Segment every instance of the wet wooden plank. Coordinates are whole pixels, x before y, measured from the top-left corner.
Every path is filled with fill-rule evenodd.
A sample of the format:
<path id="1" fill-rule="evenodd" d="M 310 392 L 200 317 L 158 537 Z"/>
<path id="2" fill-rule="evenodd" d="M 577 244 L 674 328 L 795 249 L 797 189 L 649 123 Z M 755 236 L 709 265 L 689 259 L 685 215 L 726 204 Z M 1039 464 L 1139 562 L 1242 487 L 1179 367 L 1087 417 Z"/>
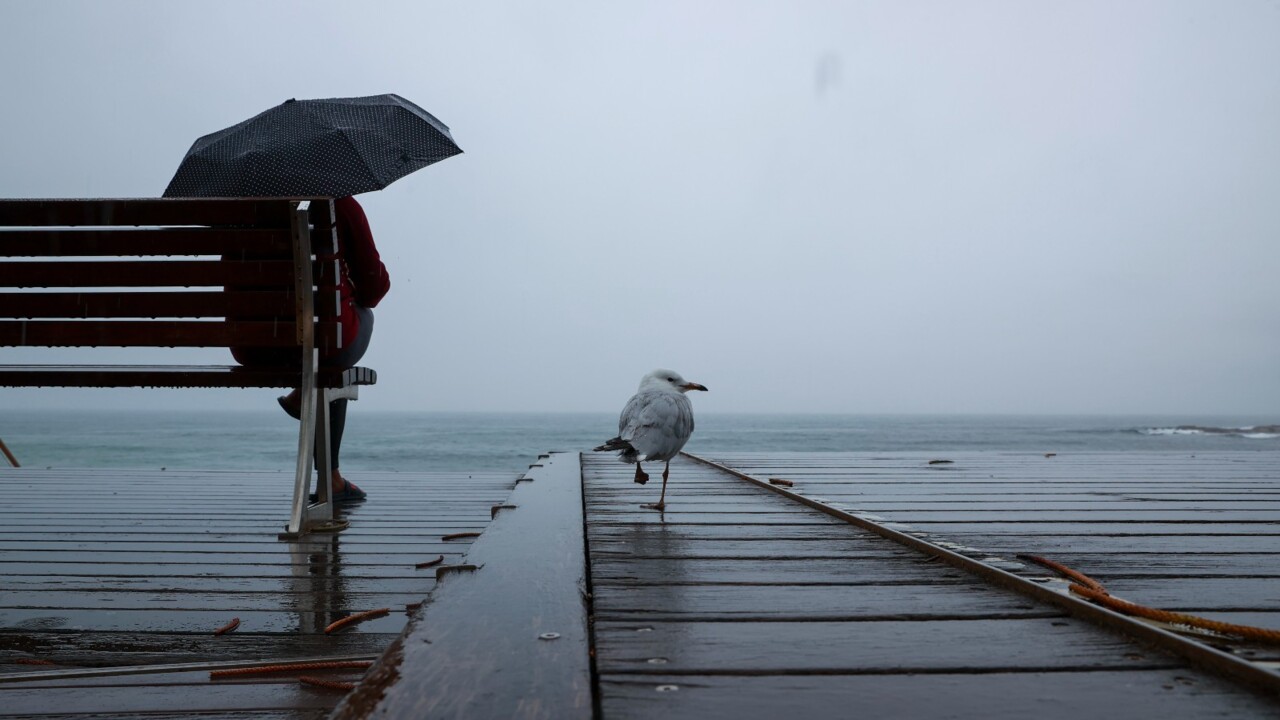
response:
<path id="1" fill-rule="evenodd" d="M 604 716 L 617 719 L 728 720 L 795 717 L 822 718 L 848 718 L 854 707 L 861 713 L 920 720 L 1063 718 L 1089 717 L 1104 707 L 1101 717 L 1188 720 L 1207 718 L 1273 718 L 1276 705 L 1216 679 L 1161 668 L 1083 672 L 1020 672 L 998 673 L 742 676 L 710 676 L 605 674 L 601 679 Z"/>
<path id="2" fill-rule="evenodd" d="M 0 562 L 0 574 L 15 576 L 39 576 L 54 572 L 63 577 L 142 577 L 153 576 L 176 577 L 217 574 L 229 577 L 265 578 L 290 577 L 299 568 L 304 575 L 313 565 L 302 560 L 292 564 L 286 559 L 276 563 L 247 564 L 240 562 L 219 562 L 217 558 L 196 558 L 206 562 L 192 561 L 167 563 L 149 557 L 144 553 L 136 562 L 76 562 L 61 560 L 50 560 L 31 562 Z M 371 577 L 415 577 L 411 563 L 407 561 L 393 570 L 386 565 L 343 565 L 341 572 L 343 578 Z M 446 546 L 451 551 L 456 551 L 458 543 Z M 484 526 L 472 528 L 482 530 Z"/>
<path id="3" fill-rule="evenodd" d="M 868 715 L 898 716 L 905 696 L 922 697 L 920 716 L 967 717 L 929 712 L 971 706 L 974 715 L 993 716 L 992 706 L 1019 708 L 1010 717 L 1064 718 L 1121 712 L 1115 702 L 1211 686 L 1191 712 L 1171 712 L 1170 717 L 1229 716 L 1239 708 L 1273 711 L 1276 705 L 1190 669 L 1181 660 L 1155 652 L 1042 605 L 931 563 L 905 548 L 847 526 L 842 529 L 791 522 L 801 516 L 764 491 L 758 502 L 736 482 L 678 460 L 673 466 L 669 511 L 660 515 L 636 512 L 624 470 L 588 457 L 584 466 L 602 708 L 608 717 L 774 717 L 797 712 L 797 695 L 789 693 L 775 706 L 745 688 L 776 693 L 794 683 L 804 688 L 805 717 L 846 717 L 851 706 Z M 943 521 L 973 529 L 958 538 L 978 545 L 972 552 L 987 556 L 985 532 L 995 522 L 1033 529 L 994 537 L 1064 539 L 1035 531 L 1045 520 L 1068 526 L 1074 516 L 968 503 L 961 507 L 927 505 L 935 492 L 968 499 L 1002 497 L 1023 488 L 1039 493 L 1041 479 L 992 478 L 1010 458 L 967 455 L 975 469 L 961 473 L 929 470 L 923 458 L 874 458 L 853 478 L 841 456 L 805 457 L 817 493 L 842 489 L 851 506 L 885 491 L 894 497 L 874 509 L 922 511 L 915 529 L 928 534 Z M 1180 516 L 1155 511 L 1136 524 L 1120 512 L 1097 516 L 1114 526 L 1143 525 L 1148 534 L 1084 536 L 1103 541 L 1093 552 L 1133 552 L 1130 539 L 1151 545 L 1167 541 L 1169 525 L 1205 525 L 1194 504 L 1183 501 Z M 1107 458 L 1094 458 L 1091 467 L 1060 471 L 1043 494 L 1068 512 L 1111 511 L 1078 499 L 1104 500 L 1097 473 Z M 1185 481 L 1178 489 L 1195 493 L 1215 483 L 1172 462 L 1159 469 L 1131 467 L 1126 482 L 1135 492 L 1167 491 L 1170 474 Z M 1218 538 L 1262 544 L 1273 539 L 1236 533 L 1221 535 L 1175 535 L 1213 549 Z M 1158 591 L 1160 576 L 1126 575 L 1126 590 Z M 1070 687 L 1070 704 L 1044 703 L 1063 686 Z M 1274 545 L 1254 555 L 1255 568 L 1276 552 Z M 1237 502 L 1235 509 L 1264 514 L 1267 508 Z M 867 694 L 867 686 L 896 688 L 892 695 Z M 1251 593 L 1263 595 L 1269 578 L 1262 576 Z M 771 469 L 792 469 L 790 457 L 772 463 Z M 1257 514 L 1235 519 L 1262 523 L 1269 516 Z M 986 513 L 970 523 L 969 510 Z M 1239 492 L 1255 483 L 1233 482 Z M 975 685 L 990 694 L 967 694 Z M 1239 614 L 1225 605 L 1218 615 Z M 1255 648 L 1254 659 L 1271 657 Z"/>
<path id="4" fill-rule="evenodd" d="M 839 538 L 823 538 L 820 544 L 804 538 L 779 539 L 772 537 L 765 539 L 711 539 L 680 537 L 665 537 L 656 541 L 643 533 L 634 533 L 630 535 L 592 536 L 592 558 L 630 557 L 638 560 L 660 558 L 684 559 L 709 558 L 731 559 L 738 558 L 753 558 L 765 560 L 783 560 L 801 558 L 830 559 L 904 558 L 917 559 L 918 555 L 904 548 L 879 542 L 866 535 L 851 535 Z"/>
<path id="5" fill-rule="evenodd" d="M 945 510 L 919 510 L 908 508 L 872 508 L 851 502 L 852 509 L 881 514 L 892 514 L 895 522 L 914 524 L 954 523 L 959 524 L 990 523 L 997 525 L 1017 523 L 1032 524 L 1084 523 L 1103 525 L 1146 525 L 1154 521 L 1167 524 L 1257 524 L 1274 526 L 1280 517 L 1280 507 L 1268 508 L 1256 505 L 1252 508 L 1178 509 L 1152 507 L 1152 503 L 1145 503 L 1146 507 L 1122 509 L 1041 509 L 1031 508 L 987 510 L 974 507 L 964 507 Z"/>
<path id="6" fill-rule="evenodd" d="M 331 555 L 332 551 L 307 551 L 298 555 L 258 553 L 241 555 L 209 553 L 189 553 L 182 557 L 142 551 L 122 551 L 109 558 L 105 555 L 82 562 L 72 553 L 49 553 L 45 559 L 34 557 L 0 562 L 0 572 L 10 576 L 43 575 L 52 567 L 63 577 L 87 576 L 102 577 L 177 576 L 219 574 L 231 577 L 269 577 L 288 576 L 319 565 L 325 555 Z M 419 556 L 440 554 L 453 555 L 464 552 L 473 538 L 460 538 L 433 545 L 412 546 L 427 549 L 420 553 L 379 556 L 365 553 L 373 561 L 367 564 L 353 561 L 342 565 L 343 575 L 348 577 L 414 575 L 408 571 Z M 470 530 L 481 531 L 484 525 L 469 526 Z M 452 526 L 432 529 L 453 532 Z"/>
<path id="7" fill-rule="evenodd" d="M 1192 535 L 1175 535 L 1167 534 L 1095 535 L 1084 532 L 1075 534 L 1049 535 L 1011 535 L 994 536 L 975 531 L 963 533 L 915 533 L 926 539 L 948 541 L 989 554 L 1024 552 L 1053 556 L 1065 553 L 1114 553 L 1123 549 L 1132 555 L 1134 564 L 1141 564 L 1143 556 L 1181 550 L 1189 554 L 1245 554 L 1274 552 L 1280 544 L 1280 539 L 1270 535 L 1259 536 L 1237 533 L 1223 533 Z"/>
<path id="8" fill-rule="evenodd" d="M 874 495 L 835 493 L 824 491 L 822 495 L 840 504 L 873 512 L 879 509 L 906 511 L 958 513 L 977 512 L 1021 512 L 1032 513 L 1073 511 L 1128 512 L 1141 513 L 1175 511 L 1212 512 L 1222 510 L 1280 511 L 1280 494 L 1246 493 L 1232 498 L 1183 496 L 1166 498 L 1154 497 L 1146 498 L 1106 494 L 1086 495 L 1061 493 L 1034 496 L 1034 505 L 1028 507 L 1027 497 L 1003 494 L 979 493 L 971 494 L 938 492 L 923 496 L 879 494 Z M 717 495 L 708 493 L 682 502 L 679 510 L 684 513 L 721 512 L 739 507 L 756 507 L 756 503 L 748 496 Z M 599 500 L 588 505 L 592 511 L 628 510 L 634 505 L 628 500 Z M 771 508 L 775 512 L 782 512 L 784 508 Z M 801 509 L 792 508 L 791 512 L 800 513 Z"/>
<path id="9" fill-rule="evenodd" d="M 1058 618 L 1008 618 L 996 620 L 891 620 L 856 622 L 696 622 L 597 622 L 600 673 L 636 672 L 696 674 L 857 672 L 861 673 L 1076 669 L 1174 666 L 1179 664 L 1162 654 L 1143 653 L 1126 640 L 1085 624 Z"/>
<path id="10" fill-rule="evenodd" d="M 310 710 L 258 710 L 228 711 L 211 711 L 200 714 L 200 720 L 322 720 L 330 715 L 328 708 L 317 707 Z M 137 712 L 93 712 L 87 715 L 41 715 L 40 720 L 103 720 L 112 717 L 122 717 L 122 719 L 136 719 Z M 32 717 L 26 714 L 21 717 Z"/>
<path id="11" fill-rule="evenodd" d="M 607 524 L 593 521 L 587 529 L 591 543 L 619 541 L 626 542 L 639 536 L 647 536 L 653 544 L 713 540 L 747 541 L 761 543 L 770 543 L 777 540 L 847 539 L 851 534 L 847 527 L 832 523 L 765 525 L 755 525 L 749 528 L 733 524 L 713 524 L 665 523 L 660 537 L 645 530 L 653 525 L 642 522 L 619 524 Z"/>
<path id="12" fill-rule="evenodd" d="M 133 714 L 137 715 L 163 713 L 186 716 L 207 711 L 217 712 L 274 710 L 295 708 L 325 710 L 333 706 L 334 692 L 307 688 L 294 680 L 269 684 L 191 685 L 180 688 L 123 686 L 117 687 L 57 688 L 56 714 L 80 713 L 96 715 L 100 713 Z M 51 709 L 50 688 L 7 689 L 0 684 L 0 717 L 28 718 L 47 715 Z"/>
<path id="13" fill-rule="evenodd" d="M 1073 567 L 1087 568 L 1090 576 L 1100 579 L 1155 577 L 1168 579 L 1225 576 L 1269 578 L 1280 577 L 1280 553 L 1187 553 L 1167 552 L 1133 553 L 1123 548 L 1113 548 L 1113 552 L 1076 553 L 1060 554 L 1057 560 Z"/>
<path id="14" fill-rule="evenodd" d="M 171 610 L 130 608 L 105 610 L 100 608 L 89 609 L 65 608 L 0 610 L 0 626 L 8 630 L 33 632 L 68 631 L 117 633 L 124 632 L 142 632 L 210 634 L 234 617 L 241 618 L 241 629 L 254 632 L 281 633 L 280 645 L 288 645 L 287 633 L 320 633 L 328 624 L 354 613 L 386 606 L 386 604 L 353 606 L 346 603 L 336 603 L 332 606 L 312 605 L 290 609 L 280 608 L 269 610 L 235 609 L 204 610 L 181 608 Z M 366 633 L 398 633 L 408 621 L 403 603 L 393 606 L 392 614 L 363 622 L 343 632 Z M 420 602 L 423 598 L 419 596 L 411 602 Z"/>
<path id="15" fill-rule="evenodd" d="M 571 719 L 593 717 L 593 703 L 586 593 L 581 474 L 577 454 L 555 453 L 543 459 L 514 490 L 508 503 L 467 555 L 475 571 L 448 574 L 413 623 L 383 656 L 362 684 L 335 710 L 334 718 L 510 717 Z"/>
<path id="16" fill-rule="evenodd" d="M 830 586 L 784 585 L 780 586 L 722 585 L 600 586 L 595 591 L 595 608 L 600 617 L 642 617 L 671 620 L 692 617 L 749 620 L 777 620 L 791 618 L 817 620 L 859 617 L 952 617 L 1051 611 L 1019 596 L 970 583 L 965 585 L 838 585 Z"/>
<path id="17" fill-rule="evenodd" d="M 670 584 L 680 582 L 712 584 L 734 583 L 741 584 L 761 583 L 780 584 L 869 584 L 952 583 L 969 579 L 963 572 L 949 568 L 935 568 L 922 557 L 906 558 L 907 566 L 901 567 L 885 563 L 883 558 L 858 558 L 836 557 L 818 558 L 802 557 L 764 561 L 758 558 L 713 559 L 669 557 L 647 562 L 632 557 L 618 558 L 598 554 L 592 561 L 592 579 L 595 586 L 650 584 Z"/>
<path id="18" fill-rule="evenodd" d="M 330 635 L 319 633 L 292 634 L 288 637 L 245 630 L 214 637 L 211 633 L 117 632 L 100 631 L 93 633 L 47 631 L 33 634 L 6 628 L 0 631 L 0 673 L 30 672 L 40 667 L 13 664 L 13 659 L 34 658 L 52 661 L 62 668 L 85 667 L 106 667 L 259 660 L 266 658 L 311 658 L 327 656 L 371 656 L 380 653 L 395 638 L 395 633 L 347 632 Z"/>
<path id="19" fill-rule="evenodd" d="M 211 679 L 209 669 L 178 671 L 148 671 L 144 668 L 128 668 L 129 672 L 95 674 L 91 673 L 75 674 L 75 670 L 32 673 L 29 679 L 7 680 L 3 686 L 9 689 L 23 689 L 45 687 L 86 688 L 95 687 L 159 687 L 166 686 L 178 689 L 193 686 L 215 685 L 225 687 L 233 687 L 239 685 L 271 685 L 294 684 L 297 675 L 304 674 L 331 680 L 357 681 L 364 672 L 363 668 L 341 668 L 313 669 L 305 671 L 289 671 Z M 73 676 L 45 679 L 41 677 L 70 672 Z M 221 669 L 226 663 L 217 665 Z"/>
<path id="20" fill-rule="evenodd" d="M 112 605 L 126 600 L 132 610 L 157 610 L 167 612 L 195 611 L 248 612 L 269 611 L 281 607 L 281 592 L 237 591 L 219 588 L 199 593 L 158 593 L 149 597 L 131 597 L 132 590 L 72 590 L 63 588 L 59 593 L 55 607 L 65 609 L 100 610 L 109 613 Z M 294 603 L 309 601 L 319 606 L 360 608 L 403 607 L 421 600 L 435 584 L 433 577 L 420 580 L 417 588 L 401 593 L 388 592 L 376 583 L 367 583 L 365 591 L 351 591 L 340 583 L 334 583 L 337 589 L 328 591 L 312 590 L 295 590 L 287 594 Z M 0 594 L 0 619 L 5 618 L 7 613 L 18 610 L 49 610 L 48 592 L 36 589 L 24 591 L 7 590 Z"/>
<path id="21" fill-rule="evenodd" d="M 1059 459 L 1052 467 L 1026 457 L 985 455 L 958 457 L 956 467 L 971 465 L 976 468 L 942 473 L 922 468 L 922 455 L 905 453 L 879 459 L 873 464 L 894 477 L 892 487 L 881 477 L 871 482 L 862 461 L 851 456 L 828 456 L 817 473 L 811 459 L 793 469 L 806 480 L 795 487 L 838 506 L 863 508 L 879 521 L 978 558 L 1012 559 L 1018 552 L 1048 556 L 1101 580 L 1112 594 L 1132 602 L 1234 622 L 1275 628 L 1280 612 L 1280 594 L 1275 593 L 1277 538 L 1280 514 L 1273 501 L 1280 489 L 1280 452 L 1233 453 L 1223 452 L 1193 457 L 1133 453 Z M 1213 647 L 1227 647 L 1243 658 L 1266 659 L 1277 655 L 1272 649 L 1213 638 Z M 790 474 L 785 461 L 751 458 L 733 461 L 760 474 Z M 1052 572 L 1031 564 L 1001 564 L 1025 576 L 1063 585 Z M 966 500 L 946 507 L 930 495 Z"/>
<path id="22" fill-rule="evenodd" d="M 291 490 L 291 475 L 277 472 L 35 469 L 0 471 L 0 491 L 7 491 L 0 536 L 0 672 L 32 673 L 33 667 L 16 664 L 18 658 L 49 659 L 67 667 L 101 667 L 276 658 L 307 658 L 379 654 L 408 623 L 407 605 L 420 603 L 436 585 L 434 569 L 419 570 L 412 565 L 444 555 L 450 564 L 457 564 L 474 541 L 443 542 L 445 533 L 484 530 L 493 505 L 505 502 L 516 479 L 513 473 L 360 473 L 369 501 L 342 510 L 354 526 L 335 537 L 312 536 L 294 544 L 275 539 Z M 174 696 L 192 695 L 191 708 L 240 717 L 327 714 L 342 694 L 280 685 L 222 686 L 172 686 L 173 676 L 149 680 L 140 676 L 88 689 L 85 681 L 19 689 L 0 682 L 0 703 L 11 697 L 18 716 L 36 707 L 46 714 L 133 717 L 145 712 L 176 714 Z M 390 606 L 392 612 L 328 636 L 323 631 L 329 623 L 356 612 Z M 236 616 L 241 628 L 218 638 L 211 634 Z"/>
<path id="23" fill-rule="evenodd" d="M 966 533 L 977 532 L 990 537 L 1008 534 L 1014 534 L 1025 537 L 1042 535 L 1051 536 L 1082 534 L 1122 537 L 1129 535 L 1161 535 L 1173 537 L 1188 535 L 1243 535 L 1251 537 L 1270 537 L 1280 544 L 1280 526 L 1273 522 L 1240 521 L 1168 522 L 1137 521 L 1133 522 L 1091 522 L 1083 519 L 1079 522 L 1032 522 L 1018 523 L 996 522 L 902 522 L 898 524 L 937 534 Z M 892 522 L 900 522 L 889 518 L 885 518 Z"/>
<path id="24" fill-rule="evenodd" d="M 376 593 L 427 594 L 434 586 L 434 570 L 429 568 L 421 570 L 414 568 L 411 575 L 397 576 L 389 574 L 364 577 L 326 577 L 323 573 L 263 574 L 236 577 L 207 573 L 201 576 L 143 575 L 131 576 L 97 577 L 90 574 L 71 577 L 52 576 L 48 574 L 20 576 L 4 576 L 7 592 L 45 592 L 46 597 L 57 597 L 64 593 L 87 591 L 101 591 L 106 598 L 115 597 L 116 604 L 145 593 L 160 594 L 170 597 L 198 596 L 213 593 L 273 594 L 282 603 L 295 603 L 299 597 L 339 593 Z M 45 607 L 58 607 L 58 599 L 45 601 Z M 456 564 L 462 557 L 455 554 L 450 564 Z"/>

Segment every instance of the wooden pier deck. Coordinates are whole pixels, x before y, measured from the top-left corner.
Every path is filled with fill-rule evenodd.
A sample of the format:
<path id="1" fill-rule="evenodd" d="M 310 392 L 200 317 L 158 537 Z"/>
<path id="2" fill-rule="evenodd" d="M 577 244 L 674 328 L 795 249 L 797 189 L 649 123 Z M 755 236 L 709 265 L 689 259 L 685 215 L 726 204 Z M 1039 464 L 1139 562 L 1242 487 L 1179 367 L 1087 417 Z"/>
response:
<path id="1" fill-rule="evenodd" d="M 1191 640 L 1066 599 L 1066 584 L 1042 568 L 1015 560 L 1018 553 L 1045 555 L 1087 573 L 1127 600 L 1239 623 L 1280 627 L 1280 452 L 1044 455 L 977 452 L 944 454 L 739 454 L 674 460 L 666 513 L 645 509 L 659 488 L 631 483 L 632 469 L 603 454 L 551 453 L 517 478 L 395 474 L 363 476 L 372 500 L 352 512 L 353 527 L 335 538 L 292 546 L 274 540 L 281 500 L 218 504 L 220 480 L 235 480 L 245 492 L 278 492 L 282 475 L 193 474 L 152 502 L 110 495 L 108 488 L 134 479 L 55 474 L 21 481 L 0 533 L 0 657 L 10 673 L 18 657 L 40 657 L 78 666 L 249 660 L 263 657 L 372 656 L 388 649 L 331 717 L 712 718 L 837 717 L 982 718 L 1268 718 L 1280 715 L 1280 647 L 1199 634 Z M 211 683 L 205 671 L 0 683 L 0 715 L 112 716 L 322 717 L 342 695 L 298 686 L 292 679 Z M 329 638 L 322 625 L 348 612 L 420 601 L 429 590 L 432 597 L 406 624 L 403 611 Z M 483 528 L 464 565 L 436 580 L 411 565 L 444 553 L 455 565 L 461 548 L 438 535 Z M 214 639 L 209 633 L 236 613 L 246 622 L 235 635 Z M 780 493 L 769 477 L 792 483 Z"/>
<path id="2" fill-rule="evenodd" d="M 726 472 L 682 458 L 674 463 L 666 513 L 640 509 L 652 491 L 632 485 L 630 468 L 598 456 L 587 456 L 584 472 L 600 702 L 604 718 L 661 717 L 690 718 L 847 717 L 853 707 L 872 715 L 919 718 L 1234 717 L 1276 717 L 1280 702 L 1192 667 L 1186 660 L 1068 615 L 1059 608 L 1003 589 L 931 557 L 752 485 Z M 1116 594 L 1149 603 L 1274 624 L 1280 593 L 1273 565 L 1280 512 L 1280 456 L 1273 454 L 1186 459 L 1163 456 L 1048 458 L 976 453 L 931 466 L 927 455 L 740 456 L 716 458 L 740 470 L 795 482 L 795 489 L 855 508 L 1001 565 L 1016 552 L 1046 553 L 1095 574 Z M 1274 650 L 1237 643 L 1233 650 L 1265 663 L 1279 657 Z M 1132 551 L 1156 561 L 1140 572 L 1130 572 Z"/>
<path id="3" fill-rule="evenodd" d="M 228 718 L 324 717 L 342 697 L 334 691 L 300 686 L 294 677 L 210 682 L 209 668 L 259 662 L 378 657 L 407 622 L 406 606 L 421 602 L 435 586 L 435 570 L 413 567 L 439 556 L 456 565 L 473 539 L 441 540 L 447 534 L 482 531 L 490 521 L 490 508 L 508 498 L 516 475 L 503 473 L 361 473 L 358 479 L 370 498 L 343 511 L 353 526 L 338 535 L 314 535 L 301 542 L 281 542 L 275 537 L 287 517 L 292 475 L 276 472 L 45 470 L 20 468 L 0 471 L 0 664 L 0 717 L 171 717 L 199 713 Z M 325 626 L 352 613 L 386 607 L 393 612 L 328 636 Z M 215 638 L 212 633 L 236 616 L 242 622 L 236 631 Z M 182 663 L 198 667 L 187 672 L 157 672 Z M 348 670 L 334 677 L 357 679 L 361 671 Z M 51 667 L 21 664 L 33 661 L 55 663 Z"/>
<path id="4" fill-rule="evenodd" d="M 717 459 L 752 476 L 790 478 L 798 491 L 934 542 L 941 542 L 1025 576 L 1060 584 L 1042 567 L 1016 563 L 1017 553 L 1047 556 L 1096 578 L 1114 595 L 1161 608 L 1202 615 L 1226 622 L 1280 627 L 1280 452 L 1199 453 L 1195 455 L 1112 453 L 1055 456 L 971 452 L 927 456 L 919 454 L 879 457 L 836 455 L 793 457 L 750 455 Z M 1280 656 L 1242 643 L 1234 650 L 1243 656 Z M 1214 644 L 1231 644 L 1219 637 Z"/>

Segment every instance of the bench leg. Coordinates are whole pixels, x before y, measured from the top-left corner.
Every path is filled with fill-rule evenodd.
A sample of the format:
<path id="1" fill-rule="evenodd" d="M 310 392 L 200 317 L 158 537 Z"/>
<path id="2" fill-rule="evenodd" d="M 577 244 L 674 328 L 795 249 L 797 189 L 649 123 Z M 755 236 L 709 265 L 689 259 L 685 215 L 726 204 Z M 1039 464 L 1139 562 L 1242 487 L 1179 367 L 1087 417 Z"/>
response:
<path id="1" fill-rule="evenodd" d="M 290 517 L 284 533 L 279 536 L 283 539 L 302 535 L 307 517 L 307 508 L 313 461 L 313 444 L 315 440 L 316 410 L 316 393 L 314 387 L 302 388 L 298 448 L 294 489 Z"/>
<path id="2" fill-rule="evenodd" d="M 356 386 L 340 389 L 317 388 L 311 393 L 303 392 L 299 441 L 299 451 L 293 501 L 289 523 L 279 537 L 284 540 L 300 538 L 316 525 L 331 525 L 334 518 L 334 504 L 332 500 L 332 482 L 330 422 L 330 403 L 337 399 L 359 399 Z M 317 469 L 316 503 L 309 503 L 310 480 L 315 457 L 320 459 Z"/>

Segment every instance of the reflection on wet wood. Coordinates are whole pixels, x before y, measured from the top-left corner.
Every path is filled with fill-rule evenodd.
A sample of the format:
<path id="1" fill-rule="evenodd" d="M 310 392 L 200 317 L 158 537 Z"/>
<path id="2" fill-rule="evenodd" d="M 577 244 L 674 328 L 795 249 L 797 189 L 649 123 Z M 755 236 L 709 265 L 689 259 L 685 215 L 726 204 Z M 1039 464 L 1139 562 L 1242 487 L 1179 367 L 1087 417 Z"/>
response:
<path id="1" fill-rule="evenodd" d="M 48 659 L 62 669 L 347 656 L 377 656 L 408 622 L 406 606 L 422 601 L 435 585 L 435 574 L 414 569 L 423 558 L 443 555 L 447 563 L 461 562 L 472 540 L 440 541 L 442 534 L 482 531 L 490 522 L 490 507 L 507 499 L 516 476 L 499 473 L 361 473 L 358 478 L 370 498 L 345 510 L 352 529 L 331 537 L 311 536 L 298 543 L 278 542 L 279 507 L 287 507 L 291 486 L 285 473 L 196 471 L 42 470 L 24 468 L 0 472 L 0 490 L 6 498 L 0 524 L 0 717 L 41 713 L 64 718 L 89 713 L 126 717 L 143 713 L 213 712 L 208 717 L 323 717 L 342 697 L 330 689 L 300 687 L 295 677 L 216 685 L 187 673 L 161 673 L 34 682 L 41 668 L 16 663 L 21 658 Z M 361 611 L 386 607 L 392 611 L 325 636 L 325 627 Z M 235 632 L 213 636 L 233 616 L 241 620 Z"/>

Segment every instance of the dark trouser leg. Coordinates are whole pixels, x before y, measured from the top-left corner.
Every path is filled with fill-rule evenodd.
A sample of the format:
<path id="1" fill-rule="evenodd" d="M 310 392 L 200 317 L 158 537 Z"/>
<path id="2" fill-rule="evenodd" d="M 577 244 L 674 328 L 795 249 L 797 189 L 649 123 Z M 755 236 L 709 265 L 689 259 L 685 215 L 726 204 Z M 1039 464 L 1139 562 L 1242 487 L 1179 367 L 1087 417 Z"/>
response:
<path id="1" fill-rule="evenodd" d="M 330 466 L 332 470 L 340 468 L 339 459 L 340 449 L 344 430 L 348 400 L 344 398 L 330 402 L 330 435 L 331 461 Z M 322 463 L 322 459 L 316 454 L 315 461 L 317 468 Z"/>

